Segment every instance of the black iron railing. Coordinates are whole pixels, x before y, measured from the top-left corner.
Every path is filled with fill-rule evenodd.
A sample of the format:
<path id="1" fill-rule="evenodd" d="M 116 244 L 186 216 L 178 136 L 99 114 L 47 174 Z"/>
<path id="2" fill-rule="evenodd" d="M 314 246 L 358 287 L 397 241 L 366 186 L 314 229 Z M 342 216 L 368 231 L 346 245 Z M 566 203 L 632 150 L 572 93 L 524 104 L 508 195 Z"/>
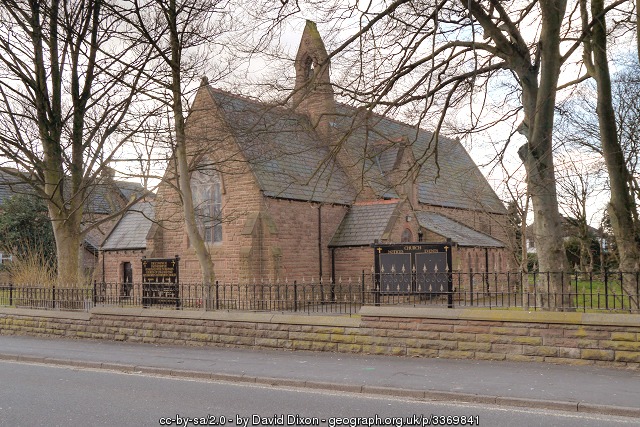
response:
<path id="1" fill-rule="evenodd" d="M 499 272 L 485 273 L 464 272 L 418 273 L 360 274 L 353 279 L 276 281 L 256 280 L 240 283 L 217 282 L 208 286 L 200 284 L 130 283 L 97 283 L 83 288 L 0 285 L 0 306 L 20 307 L 59 310 L 87 310 L 96 306 L 119 307 L 143 307 L 156 309 L 273 311 L 288 312 L 354 314 L 363 305 L 397 305 L 539 310 L 554 309 L 589 312 L 596 311 L 639 313 L 640 273 L 539 273 Z"/>

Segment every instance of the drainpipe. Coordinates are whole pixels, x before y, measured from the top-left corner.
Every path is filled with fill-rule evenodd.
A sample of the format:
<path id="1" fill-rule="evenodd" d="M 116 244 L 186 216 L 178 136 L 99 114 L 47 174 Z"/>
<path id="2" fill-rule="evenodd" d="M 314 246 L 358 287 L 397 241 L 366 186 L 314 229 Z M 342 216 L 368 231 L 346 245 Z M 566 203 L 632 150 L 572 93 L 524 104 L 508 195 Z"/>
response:
<path id="1" fill-rule="evenodd" d="M 331 274 L 332 280 L 335 284 L 335 252 L 336 248 L 332 246 L 331 251 Z"/>
<path id="2" fill-rule="evenodd" d="M 105 281 L 105 252 L 106 251 L 102 250 L 102 282 L 104 285 Z"/>
<path id="3" fill-rule="evenodd" d="M 319 273 L 319 279 L 322 279 L 323 274 L 322 263 L 322 228 L 321 213 L 321 209 L 322 205 L 320 204 L 319 203 L 318 210 L 318 251 Z"/>
<path id="4" fill-rule="evenodd" d="M 489 286 L 490 288 L 489 279 L 489 265 L 488 248 L 485 248 L 485 270 L 486 290 L 488 294 L 490 291 Z"/>
<path id="5" fill-rule="evenodd" d="M 331 301 L 335 303 L 335 252 L 336 248 L 334 247 L 332 248 L 331 249 Z"/>

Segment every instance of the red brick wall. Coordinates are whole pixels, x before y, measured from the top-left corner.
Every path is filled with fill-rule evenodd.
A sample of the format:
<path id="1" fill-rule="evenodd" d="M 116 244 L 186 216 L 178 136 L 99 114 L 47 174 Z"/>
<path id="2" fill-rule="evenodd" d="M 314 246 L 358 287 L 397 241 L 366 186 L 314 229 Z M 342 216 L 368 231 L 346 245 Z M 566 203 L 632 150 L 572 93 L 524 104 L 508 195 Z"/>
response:
<path id="1" fill-rule="evenodd" d="M 124 273 L 123 272 L 123 266 L 125 262 L 130 262 L 132 267 L 133 280 L 136 284 L 142 282 L 141 269 L 141 258 L 147 254 L 145 250 L 129 250 L 127 251 L 109 251 L 101 252 L 98 261 L 98 267 L 94 276 L 98 282 L 102 282 L 102 259 L 104 256 L 104 266 L 105 268 L 104 281 L 108 283 L 123 282 Z"/>
<path id="2" fill-rule="evenodd" d="M 263 197 L 255 182 L 255 177 L 248 169 L 246 161 L 241 155 L 234 141 L 231 133 L 217 112 L 217 107 L 205 88 L 201 88 L 197 95 L 188 121 L 187 132 L 187 145 L 192 163 L 209 164 L 221 173 L 223 198 L 223 209 L 222 242 L 210 243 L 208 247 L 213 260 L 217 280 L 230 280 L 245 279 L 255 275 L 257 266 L 261 264 L 261 253 L 256 248 L 261 237 L 259 224 L 246 230 L 248 226 L 247 220 L 258 214 L 262 208 Z M 156 219 L 160 222 L 161 230 L 157 230 L 148 243 L 154 257 L 172 257 L 179 254 L 182 263 L 181 278 L 183 282 L 201 282 L 201 269 L 194 250 L 190 245 L 184 228 L 182 209 L 179 196 L 172 185 L 166 184 L 160 187 L 157 199 Z M 166 180 L 175 183 L 171 176 L 172 172 L 168 170 Z"/>
<path id="3" fill-rule="evenodd" d="M 269 253 L 272 248 L 277 248 L 281 253 L 279 269 L 277 273 L 279 277 L 300 280 L 303 276 L 307 279 L 313 277 L 317 280 L 320 275 L 320 262 L 318 242 L 319 229 L 318 225 L 319 217 L 318 212 L 320 208 L 321 220 L 322 274 L 324 279 L 328 279 L 331 275 L 331 255 L 328 245 L 330 241 L 347 211 L 346 207 L 337 205 L 321 205 L 312 203 L 265 198 L 264 208 L 275 224 L 278 232 L 274 234 L 266 229 L 264 241 L 264 250 Z M 272 267 L 267 273 L 274 276 L 273 259 L 270 259 Z"/>

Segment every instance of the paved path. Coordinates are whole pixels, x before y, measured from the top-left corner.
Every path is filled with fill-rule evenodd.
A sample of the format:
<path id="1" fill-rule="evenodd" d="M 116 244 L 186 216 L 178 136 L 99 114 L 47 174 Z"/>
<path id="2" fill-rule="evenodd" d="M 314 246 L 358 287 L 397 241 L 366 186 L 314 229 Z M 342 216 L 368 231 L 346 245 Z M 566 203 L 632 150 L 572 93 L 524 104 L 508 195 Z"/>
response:
<path id="1" fill-rule="evenodd" d="M 315 352 L 273 351 L 208 347 L 181 347 L 84 340 L 49 339 L 15 336 L 0 336 L 0 359 L 18 361 L 68 365 L 81 367 L 233 381 L 252 382 L 282 386 L 319 388 L 365 393 L 404 396 L 422 399 L 465 401 L 493 404 L 603 413 L 607 414 L 640 417 L 640 371 L 583 366 L 570 366 L 546 364 L 370 356 Z"/>

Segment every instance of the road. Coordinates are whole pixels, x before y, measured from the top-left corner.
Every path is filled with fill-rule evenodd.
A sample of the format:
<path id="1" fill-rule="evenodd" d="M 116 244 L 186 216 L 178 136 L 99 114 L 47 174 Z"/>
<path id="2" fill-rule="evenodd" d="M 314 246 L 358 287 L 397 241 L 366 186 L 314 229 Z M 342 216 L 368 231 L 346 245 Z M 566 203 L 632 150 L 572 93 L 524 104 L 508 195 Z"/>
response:
<path id="1" fill-rule="evenodd" d="M 301 417 L 294 425 L 305 425 L 305 418 L 319 417 L 320 425 L 332 427 L 336 418 L 350 418 L 344 421 L 350 424 L 353 417 L 401 417 L 405 420 L 409 417 L 424 415 L 466 416 L 484 426 L 608 426 L 637 425 L 638 419 L 587 414 L 465 404 L 450 404 L 438 402 L 422 402 L 396 398 L 372 397 L 366 395 L 302 389 L 290 389 L 241 384 L 151 376 L 2 361 L 0 365 L 0 426 L 99 426 L 158 426 L 162 417 L 173 418 L 204 418 L 208 421 L 225 421 L 224 425 L 236 426 L 241 416 L 240 425 L 253 426 L 257 416 L 272 422 L 274 415 L 292 415 Z"/>

